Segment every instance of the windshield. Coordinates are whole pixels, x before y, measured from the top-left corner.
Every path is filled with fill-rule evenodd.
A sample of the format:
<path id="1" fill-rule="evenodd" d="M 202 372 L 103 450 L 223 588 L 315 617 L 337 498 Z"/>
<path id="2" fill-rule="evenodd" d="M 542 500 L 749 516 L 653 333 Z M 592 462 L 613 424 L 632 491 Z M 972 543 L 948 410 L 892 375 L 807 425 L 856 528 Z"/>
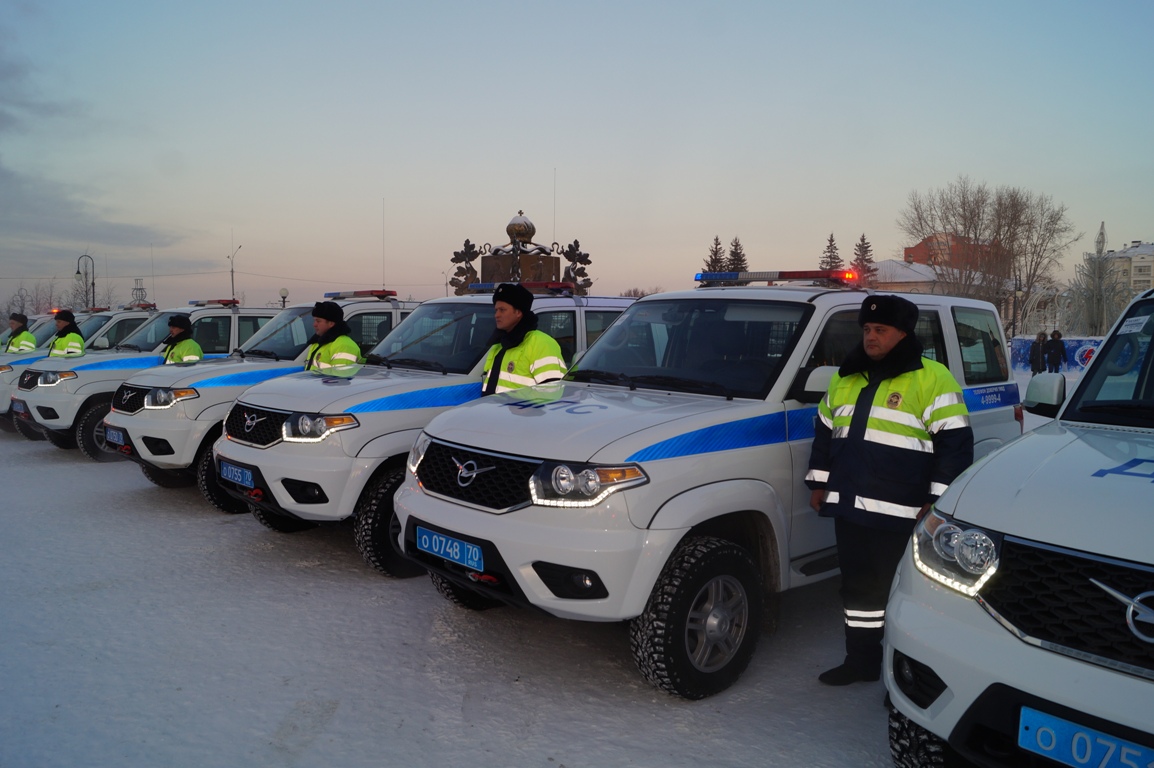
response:
<path id="1" fill-rule="evenodd" d="M 579 381 L 595 381 L 632 387 L 661 389 L 761 399 L 765 397 L 792 349 L 804 320 L 813 312 L 809 304 L 740 300 L 719 298 L 644 301 L 632 305 L 590 348 L 567 378 Z"/>
<path id="2" fill-rule="evenodd" d="M 48 317 L 32 323 L 30 330 L 36 339 L 37 347 L 40 347 L 54 337 L 57 332 L 55 321 L 53 317 Z"/>
<path id="3" fill-rule="evenodd" d="M 1105 340 L 1095 353 L 1089 369 L 1083 377 L 1062 417 L 1066 420 L 1135 427 L 1154 427 L 1154 355 L 1150 355 L 1150 343 L 1154 328 L 1154 299 L 1132 305 L 1114 334 Z"/>
<path id="4" fill-rule="evenodd" d="M 311 312 L 312 306 L 286 308 L 263 326 L 240 347 L 244 353 L 267 354 L 281 360 L 294 360 L 304 351 L 313 333 Z"/>
<path id="5" fill-rule="evenodd" d="M 419 306 L 372 350 L 371 354 L 378 356 L 384 363 L 426 370 L 432 369 L 449 373 L 469 373 L 491 346 L 491 337 L 495 328 L 492 305 L 488 303 L 427 303 Z"/>
<path id="6" fill-rule="evenodd" d="M 168 323 L 169 319 L 177 315 L 188 315 L 184 312 L 175 312 L 169 311 L 156 314 L 119 343 L 119 347 L 135 348 L 140 351 L 153 351 L 169 336 Z"/>

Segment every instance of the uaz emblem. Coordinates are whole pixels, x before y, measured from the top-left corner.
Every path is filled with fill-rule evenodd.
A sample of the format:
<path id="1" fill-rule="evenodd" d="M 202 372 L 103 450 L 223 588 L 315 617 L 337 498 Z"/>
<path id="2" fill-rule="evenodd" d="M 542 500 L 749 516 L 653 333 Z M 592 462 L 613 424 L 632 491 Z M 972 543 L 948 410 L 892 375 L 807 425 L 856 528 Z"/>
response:
<path id="1" fill-rule="evenodd" d="M 1146 634 L 1135 625 L 1140 621 L 1154 626 L 1154 608 L 1143 603 L 1144 600 L 1151 600 L 1154 596 L 1154 591 L 1148 591 L 1131 598 L 1120 592 L 1109 587 L 1095 579 L 1091 578 L 1090 581 L 1115 599 L 1127 606 L 1126 621 L 1132 633 L 1139 639 L 1147 643 L 1154 644 L 1154 635 Z"/>
<path id="2" fill-rule="evenodd" d="M 470 460 L 463 463 L 459 462 L 455 457 L 451 457 L 458 470 L 457 475 L 457 482 L 460 487 L 468 487 L 478 474 L 495 469 L 495 466 L 483 467 L 478 467 L 476 461 Z"/>
<path id="3" fill-rule="evenodd" d="M 257 414 L 252 414 L 244 413 L 243 415 L 245 420 L 244 427 L 244 431 L 247 433 L 251 432 L 253 428 L 255 428 L 256 424 L 267 419 L 267 417 L 258 417 Z"/>

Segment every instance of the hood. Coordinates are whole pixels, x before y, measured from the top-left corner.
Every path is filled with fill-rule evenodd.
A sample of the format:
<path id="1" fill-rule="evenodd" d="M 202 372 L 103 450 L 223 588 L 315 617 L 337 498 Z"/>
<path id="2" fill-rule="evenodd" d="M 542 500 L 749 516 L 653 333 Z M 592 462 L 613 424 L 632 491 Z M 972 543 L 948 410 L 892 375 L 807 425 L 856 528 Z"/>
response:
<path id="1" fill-rule="evenodd" d="M 270 379 L 303 371 L 303 366 L 300 362 L 253 358 L 246 359 L 231 356 L 226 358 L 200 361 L 192 365 L 160 365 L 146 369 L 128 379 L 126 384 L 145 387 L 192 387 L 201 388 L 224 387 L 250 387 Z"/>
<path id="2" fill-rule="evenodd" d="M 694 440 L 694 453 L 709 452 L 700 441 L 688 436 L 701 430 L 730 441 L 725 447 L 734 448 L 735 430 L 726 427 L 767 416 L 767 406 L 763 401 L 727 400 L 717 397 L 566 382 L 542 385 L 527 391 L 488 396 L 438 415 L 425 430 L 438 439 L 474 447 L 562 461 L 638 461 L 684 455 L 674 445 L 680 440 Z M 719 424 L 715 412 L 725 410 L 725 424 Z M 680 422 L 675 429 L 668 426 L 671 422 Z"/>
<path id="3" fill-rule="evenodd" d="M 939 509 L 959 520 L 1000 532 L 1055 545 L 1145 563 L 1154 563 L 1150 542 L 1154 540 L 1154 507 L 1149 502 L 1154 476 L 1154 436 L 1149 431 L 1053 422 L 1024 435 L 976 464 L 954 482 L 938 504 Z"/>
<path id="4" fill-rule="evenodd" d="M 267 380 L 246 390 L 240 399 L 248 405 L 277 410 L 337 413 L 455 405 L 479 397 L 481 384 L 479 377 L 452 374 L 448 375 L 405 369 L 365 366 L 351 376 L 327 375 L 314 371 L 296 373 Z M 396 398 L 407 394 L 406 401 L 416 397 L 407 393 L 450 388 L 437 401 L 402 403 Z"/>

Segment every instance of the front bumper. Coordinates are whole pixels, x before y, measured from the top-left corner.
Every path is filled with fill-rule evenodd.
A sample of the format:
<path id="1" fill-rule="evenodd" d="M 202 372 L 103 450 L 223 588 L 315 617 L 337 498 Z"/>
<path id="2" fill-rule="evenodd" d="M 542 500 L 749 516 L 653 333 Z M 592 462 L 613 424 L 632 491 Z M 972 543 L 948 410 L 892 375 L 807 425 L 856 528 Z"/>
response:
<path id="1" fill-rule="evenodd" d="M 193 466 L 202 442 L 209 431 L 220 424 L 219 420 L 194 420 L 177 411 L 178 405 L 171 409 L 155 410 L 143 410 L 131 415 L 112 411 L 104 420 L 106 426 L 119 430 L 124 433 L 126 446 L 132 450 L 120 452 L 134 461 L 167 470 L 178 470 Z"/>
<path id="2" fill-rule="evenodd" d="M 952 747 L 980 765 L 1032 765 L 1029 753 L 1017 747 L 1020 712 L 1024 705 L 1138 744 L 1154 746 L 1150 713 L 1154 711 L 1154 681 L 1137 678 L 1025 643 L 1000 624 L 975 600 L 938 585 L 916 570 L 908 547 L 886 609 L 885 681 L 895 707 L 917 724 L 950 742 Z M 899 684 L 894 662 L 904 656 L 919 666 L 924 680 L 926 668 L 939 679 L 945 690 L 923 698 L 920 706 L 906 693 L 912 690 L 909 683 Z"/>
<path id="3" fill-rule="evenodd" d="M 629 522 L 625 490 L 611 495 L 594 508 L 573 508 L 530 506 L 500 514 L 465 506 L 425 493 L 410 472 L 393 502 L 402 529 L 401 551 L 427 568 L 490 598 L 538 608 L 558 617 L 591 621 L 617 621 L 637 617 L 643 610 L 662 568 L 688 529 L 652 530 L 638 529 Z M 479 574 L 416 548 L 417 525 L 480 546 L 485 558 L 485 571 Z M 574 598 L 565 580 L 581 574 L 594 574 L 594 583 L 604 586 L 605 597 Z"/>
<path id="4" fill-rule="evenodd" d="M 21 401 L 26 407 L 32 422 L 43 430 L 68 431 L 73 428 L 79 410 L 85 398 L 68 390 L 66 385 L 60 384 L 50 387 L 39 387 L 30 391 L 15 389 L 12 396 L 13 401 Z"/>
<path id="5" fill-rule="evenodd" d="M 254 470 L 254 484 L 261 493 L 255 495 L 235 483 L 220 478 L 220 485 L 231 495 L 275 512 L 305 520 L 322 522 L 343 520 L 352 516 L 365 483 L 383 460 L 378 458 L 355 458 L 345 454 L 338 441 L 329 439 L 318 443 L 296 443 L 282 442 L 264 450 L 226 439 L 220 439 L 214 445 L 214 454 L 219 473 L 219 460 L 224 459 L 237 466 Z"/>

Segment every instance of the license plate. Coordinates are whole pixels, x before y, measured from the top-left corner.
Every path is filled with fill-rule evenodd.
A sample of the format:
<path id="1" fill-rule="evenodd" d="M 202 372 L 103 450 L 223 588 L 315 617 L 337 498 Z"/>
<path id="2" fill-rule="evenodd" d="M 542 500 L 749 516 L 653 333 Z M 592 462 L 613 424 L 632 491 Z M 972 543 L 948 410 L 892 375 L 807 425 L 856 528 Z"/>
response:
<path id="1" fill-rule="evenodd" d="M 107 443 L 113 443 L 119 445 L 125 445 L 125 437 L 122 430 L 106 426 L 105 429 L 105 439 Z"/>
<path id="2" fill-rule="evenodd" d="M 479 546 L 417 526 L 416 531 L 416 545 L 418 550 L 432 554 L 455 563 L 469 569 L 480 572 L 484 570 L 483 556 Z"/>
<path id="3" fill-rule="evenodd" d="M 12 410 L 17 413 L 26 413 L 26 406 L 22 401 L 14 400 L 11 404 Z"/>
<path id="4" fill-rule="evenodd" d="M 252 470 L 234 465 L 224 460 L 220 460 L 220 475 L 222 479 L 229 481 L 250 489 L 254 487 L 253 475 Z"/>
<path id="5" fill-rule="evenodd" d="M 1063 765 L 1076 767 L 1089 766 L 1096 768 L 1154 768 L 1154 750 L 1024 706 L 1021 711 L 1018 743 L 1021 748 L 1046 757 Z"/>

